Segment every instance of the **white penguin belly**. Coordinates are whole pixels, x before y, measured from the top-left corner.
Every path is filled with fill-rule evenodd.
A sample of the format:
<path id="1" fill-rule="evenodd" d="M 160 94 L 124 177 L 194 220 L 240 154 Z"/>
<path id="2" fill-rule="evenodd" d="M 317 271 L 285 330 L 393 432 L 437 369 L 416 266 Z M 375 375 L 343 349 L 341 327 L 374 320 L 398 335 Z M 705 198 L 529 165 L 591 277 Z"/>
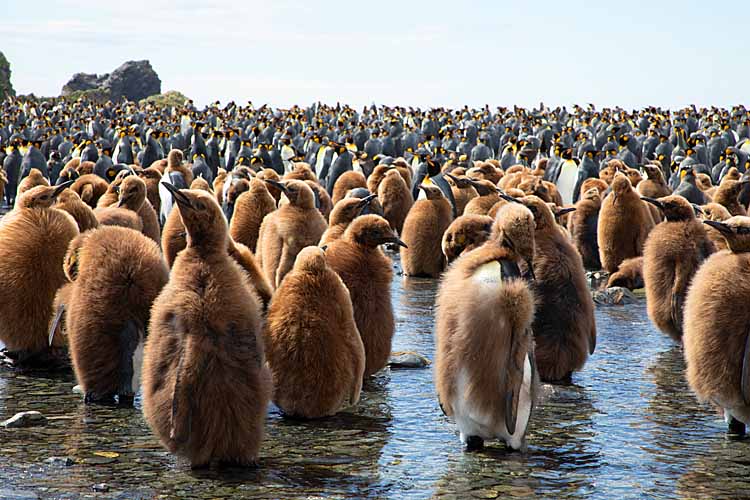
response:
<path id="1" fill-rule="evenodd" d="M 578 169 L 574 162 L 570 162 L 567 162 L 563 165 L 556 185 L 559 192 L 562 198 L 563 204 L 573 204 L 573 194 L 578 174 Z"/>
<path id="2" fill-rule="evenodd" d="M 141 369 L 142 365 L 145 342 L 142 339 L 138 344 L 138 345 L 133 355 L 133 367 L 132 386 L 133 394 L 137 393 L 140 386 Z"/>
<path id="3" fill-rule="evenodd" d="M 512 434 L 505 438 L 508 445 L 514 449 L 519 449 L 523 446 L 526 429 L 531 415 L 532 403 L 531 391 L 532 375 L 531 365 L 528 352 L 524 361 L 524 369 L 522 385 L 519 395 L 516 426 Z"/>

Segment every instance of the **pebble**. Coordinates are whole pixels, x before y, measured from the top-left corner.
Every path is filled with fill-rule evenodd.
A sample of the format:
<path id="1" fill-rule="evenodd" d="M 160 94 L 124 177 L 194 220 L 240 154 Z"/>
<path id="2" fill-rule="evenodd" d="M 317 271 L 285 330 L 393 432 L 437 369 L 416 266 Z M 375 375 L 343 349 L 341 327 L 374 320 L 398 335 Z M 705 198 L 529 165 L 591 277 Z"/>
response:
<path id="1" fill-rule="evenodd" d="M 425 368 L 431 364 L 430 360 L 418 353 L 411 351 L 402 351 L 398 352 L 393 352 L 390 357 L 388 363 L 391 368 Z"/>
<path id="2" fill-rule="evenodd" d="M 620 287 L 613 287 L 600 291 L 596 291 L 591 294 L 595 303 L 601 305 L 623 305 L 637 302 L 637 298 L 631 291 L 626 288 Z"/>
<path id="3" fill-rule="evenodd" d="M 46 417 L 37 411 L 28 411 L 19 413 L 18 413 L 9 419 L 2 422 L 0 425 L 6 428 L 21 428 L 38 426 L 42 426 L 46 425 L 47 421 Z"/>
<path id="4" fill-rule="evenodd" d="M 93 491 L 98 492 L 107 492 L 111 489 L 110 488 L 106 483 L 99 483 L 92 486 Z"/>
<path id="5" fill-rule="evenodd" d="M 50 457 L 46 459 L 45 458 L 44 462 L 52 465 L 59 465 L 67 467 L 74 465 L 75 463 L 74 459 L 70 457 Z"/>

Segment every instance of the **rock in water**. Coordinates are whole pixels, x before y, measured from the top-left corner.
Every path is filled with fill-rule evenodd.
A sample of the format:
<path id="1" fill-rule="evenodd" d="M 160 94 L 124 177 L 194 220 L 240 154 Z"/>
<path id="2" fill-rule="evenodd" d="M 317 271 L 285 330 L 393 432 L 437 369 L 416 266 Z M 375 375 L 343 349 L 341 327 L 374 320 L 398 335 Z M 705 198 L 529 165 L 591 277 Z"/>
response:
<path id="1" fill-rule="evenodd" d="M 69 96 L 78 92 L 87 92 L 96 91 L 96 95 L 110 99 L 124 98 L 136 101 L 161 93 L 161 81 L 147 59 L 139 61 L 127 61 L 110 73 L 101 75 L 82 73 L 77 73 L 62 87 L 62 96 Z"/>
<path id="2" fill-rule="evenodd" d="M 406 351 L 402 352 L 393 352 L 390 357 L 388 363 L 391 368 L 424 368 L 430 365 L 431 361 L 425 357 L 413 351 Z"/>
<path id="3" fill-rule="evenodd" d="M 46 417 L 37 411 L 28 411 L 19 413 L 18 413 L 9 419 L 2 422 L 0 425 L 6 428 L 21 428 L 38 426 L 42 426 L 46 425 L 47 421 Z"/>
<path id="4" fill-rule="evenodd" d="M 613 287 L 600 291 L 596 291 L 592 294 L 594 302 L 599 305 L 623 305 L 637 302 L 637 298 L 629 289 L 621 287 Z"/>

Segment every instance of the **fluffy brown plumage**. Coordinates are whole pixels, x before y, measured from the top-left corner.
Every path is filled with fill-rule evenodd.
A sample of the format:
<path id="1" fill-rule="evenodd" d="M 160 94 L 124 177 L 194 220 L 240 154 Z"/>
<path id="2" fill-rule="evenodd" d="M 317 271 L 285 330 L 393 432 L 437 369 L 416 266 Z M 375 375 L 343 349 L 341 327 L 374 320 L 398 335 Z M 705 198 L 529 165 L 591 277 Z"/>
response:
<path id="1" fill-rule="evenodd" d="M 156 213 L 147 198 L 147 190 L 146 183 L 139 177 L 131 175 L 123 179 L 119 189 L 118 207 L 130 210 L 137 214 L 141 220 L 143 228 L 143 234 L 160 245 L 161 237 L 161 232 Z"/>
<path id="2" fill-rule="evenodd" d="M 535 357 L 541 380 L 551 382 L 568 380 L 573 372 L 581 369 L 585 363 L 589 354 L 593 354 L 596 344 L 596 330 L 593 301 L 587 285 L 586 276 L 580 255 L 555 222 L 553 215 L 546 203 L 534 196 L 527 196 L 521 200 L 533 214 L 536 226 L 535 233 L 535 251 L 533 265 L 534 281 L 530 284 L 538 303 L 533 325 L 534 339 L 536 343 Z"/>
<path id="3" fill-rule="evenodd" d="M 441 246 L 443 252 L 449 264 L 454 260 L 464 253 L 475 249 L 484 244 L 490 236 L 494 219 L 488 216 L 478 215 L 462 215 L 457 218 L 451 223 L 443 234 Z"/>
<path id="4" fill-rule="evenodd" d="M 327 223 L 333 207 L 333 203 L 329 194 L 317 181 L 305 180 L 304 182 L 309 186 L 315 195 L 316 203 L 321 214 Z"/>
<path id="5" fill-rule="evenodd" d="M 271 388 L 270 375 L 265 365 L 261 327 L 261 311 L 257 296 L 248 285 L 239 266 L 227 253 L 228 228 L 220 207 L 211 195 L 202 191 L 174 190 L 174 196 L 188 234 L 188 247 L 177 256 L 168 282 L 154 303 L 143 361 L 143 413 L 150 427 L 168 450 L 188 459 L 194 468 L 216 462 L 247 466 L 257 462 Z"/>
<path id="6" fill-rule="evenodd" d="M 358 217 L 350 225 L 341 238 L 329 244 L 325 257 L 328 264 L 341 278 L 349 290 L 353 306 L 355 320 L 364 345 L 366 360 L 364 376 L 372 375 L 386 366 L 391 350 L 391 343 L 395 330 L 395 322 L 391 302 L 392 262 L 380 249 L 379 245 L 388 243 L 403 245 L 386 220 L 379 216 L 370 214 Z"/>
<path id="7" fill-rule="evenodd" d="M 709 203 L 701 207 L 703 213 L 701 219 L 722 222 L 732 217 L 728 210 L 723 206 L 716 203 Z M 724 237 L 718 230 L 713 227 L 706 225 L 705 229 L 706 229 L 709 239 L 713 242 L 717 251 L 724 250 L 728 248 Z"/>
<path id="8" fill-rule="evenodd" d="M 49 183 L 46 178 L 44 178 L 41 172 L 37 169 L 32 168 L 27 176 L 23 179 L 20 182 L 17 189 L 17 196 L 19 196 L 23 193 L 37 186 L 49 186 Z"/>
<path id="9" fill-rule="evenodd" d="M 528 284 L 521 276 L 518 262 L 528 262 L 533 258 L 534 244 L 533 234 L 534 223 L 530 211 L 517 204 L 510 204 L 503 207 L 498 214 L 492 239 L 475 251 L 467 253 L 453 263 L 441 281 L 436 303 L 436 346 L 434 380 L 443 413 L 455 418 L 463 443 L 470 447 L 480 446 L 485 439 L 502 438 L 512 449 L 524 448 L 526 428 L 534 405 L 537 382 L 534 366 L 534 343 L 531 327 L 536 303 Z M 514 250 L 522 251 L 524 255 L 517 254 Z"/>
<path id="10" fill-rule="evenodd" d="M 408 247 L 400 250 L 401 262 L 404 273 L 408 276 L 417 276 L 438 277 L 445 268 L 445 257 L 439 244 L 445 231 L 452 221 L 452 208 L 450 203 L 436 186 L 423 184 L 419 187 L 426 193 L 426 199 L 416 201 L 406 218 L 401 236 Z"/>
<path id="11" fill-rule="evenodd" d="M 489 211 L 501 198 L 495 185 L 490 180 L 480 180 L 478 181 L 472 181 L 472 185 L 477 192 L 478 196 L 470 200 L 466 205 L 462 214 L 469 215 L 487 215 Z"/>
<path id="12" fill-rule="evenodd" d="M 367 188 L 367 182 L 364 175 L 360 172 L 352 171 L 348 171 L 339 176 L 334 186 L 332 196 L 332 202 L 334 206 L 342 199 L 346 196 L 347 192 L 353 189 L 360 187 Z"/>
<path id="13" fill-rule="evenodd" d="M 330 217 L 330 224 L 321 237 L 319 245 L 326 245 L 340 238 L 353 220 L 361 214 L 365 208 L 375 200 L 376 195 L 371 195 L 365 198 L 345 198 L 339 201 L 334 207 Z"/>
<path id="14" fill-rule="evenodd" d="M 604 269 L 611 273 L 616 271 L 620 263 L 625 259 L 642 255 L 643 246 L 654 224 L 649 210 L 631 185 L 627 177 L 618 171 L 612 182 L 612 190 L 603 201 L 598 220 L 597 242 L 599 247 L 601 265 Z"/>
<path id="15" fill-rule="evenodd" d="M 638 193 L 642 196 L 653 198 L 658 198 L 670 195 L 671 194 L 671 190 L 665 181 L 661 167 L 657 165 L 647 164 L 643 166 L 647 178 L 639 183 L 637 187 Z"/>
<path id="16" fill-rule="evenodd" d="M 81 233 L 91 229 L 96 228 L 99 224 L 96 216 L 93 210 L 88 205 L 84 203 L 76 193 L 68 188 L 58 195 L 56 201 L 55 208 L 62 210 L 70 214 L 75 220 Z"/>
<path id="17" fill-rule="evenodd" d="M 739 421 L 746 425 L 750 423 L 750 350 L 747 343 L 750 320 L 750 309 L 746 305 L 750 290 L 750 217 L 735 216 L 724 222 L 706 221 L 724 235 L 730 250 L 715 253 L 706 260 L 694 276 L 686 298 L 684 312 L 684 353 L 687 365 L 686 376 L 691 389 L 700 400 L 723 408 L 726 417 Z"/>
<path id="18" fill-rule="evenodd" d="M 643 275 L 646 293 L 648 314 L 653 323 L 662 331 L 677 341 L 681 340 L 683 329 L 683 305 L 691 279 L 702 263 L 715 249 L 700 221 L 696 218 L 692 205 L 680 195 L 671 195 L 657 199 L 643 198 L 663 212 L 666 221 L 659 224 L 652 230 L 644 247 Z"/>
<path id="19" fill-rule="evenodd" d="M 713 197 L 713 202 L 722 205 L 729 211 L 732 216 L 742 215 L 743 216 L 747 215 L 747 209 L 739 202 L 738 197 L 742 189 L 747 182 L 748 181 L 741 181 L 728 179 L 724 178 L 718 187 Z"/>
<path id="20" fill-rule="evenodd" d="M 78 233 L 77 223 L 67 212 L 52 208 L 56 196 L 65 189 L 65 185 L 57 187 L 37 186 L 21 194 L 16 201 L 16 208 L 2 219 L 0 226 L 0 274 L 4 283 L 0 290 L 0 339 L 6 346 L 9 356 L 20 365 L 38 362 L 44 363 L 44 358 L 51 354 L 48 342 L 48 327 L 52 314 L 52 307 L 56 292 L 65 282 L 63 263 L 68 244 Z"/>
<path id="21" fill-rule="evenodd" d="M 292 180 L 281 183 L 270 181 L 273 186 L 283 190 L 287 203 L 282 204 L 279 209 L 267 215 L 262 222 L 259 235 L 257 256 L 259 256 L 262 268 L 272 288 L 277 288 L 285 275 L 292 267 L 297 255 L 304 247 L 317 245 L 327 226 L 324 218 L 315 207 L 313 192 L 304 181 Z"/>
<path id="22" fill-rule="evenodd" d="M 106 193 L 109 185 L 106 181 L 97 175 L 90 173 L 89 174 L 85 174 L 76 179 L 71 189 L 78 194 L 82 201 L 92 208 L 96 208 L 99 198 Z"/>
<path id="23" fill-rule="evenodd" d="M 266 187 L 266 183 L 256 178 L 249 180 L 249 189 L 237 197 L 234 207 L 234 214 L 229 226 L 230 235 L 236 241 L 241 243 L 255 251 L 257 244 L 260 227 L 265 216 L 272 212 L 276 209 L 276 202 Z"/>
<path id="24" fill-rule="evenodd" d="M 267 358 L 274 382 L 274 402 L 286 414 L 293 417 L 314 418 L 332 415 L 358 402 L 365 368 L 365 350 L 354 319 L 352 303 L 347 289 L 339 276 L 327 265 L 323 250 L 317 247 L 307 247 L 300 252 L 293 267 L 277 290 L 268 312 L 264 334 Z"/>
<path id="25" fill-rule="evenodd" d="M 583 263 L 585 269 L 595 271 L 601 269 L 601 265 L 597 237 L 597 233 L 599 214 L 601 206 L 601 196 L 597 188 L 591 188 L 583 193 L 576 205 L 576 211 L 571 214 L 568 223 L 568 229 L 573 244 L 581 256 Z"/>
<path id="26" fill-rule="evenodd" d="M 68 260 L 75 261 L 77 272 L 65 304 L 65 323 L 71 357 L 76 378 L 84 393 L 86 402 L 111 402 L 117 395 L 120 404 L 132 404 L 140 379 L 140 351 L 143 347 L 152 304 L 167 281 L 169 272 L 157 245 L 137 231 L 119 227 L 103 227 L 79 236 L 71 243 L 68 253 Z"/>
<path id="27" fill-rule="evenodd" d="M 378 188 L 378 201 L 383 205 L 383 217 L 390 223 L 392 228 L 400 234 L 402 233 L 404 222 L 414 202 L 411 192 L 408 186 L 401 175 L 395 168 L 386 173 Z"/>
<path id="28" fill-rule="evenodd" d="M 456 213 L 463 214 L 466 206 L 472 199 L 479 196 L 470 179 L 464 176 L 458 176 L 451 173 L 445 175 L 451 185 L 451 189 L 453 194 L 456 205 Z"/>
<path id="29" fill-rule="evenodd" d="M 644 288 L 643 273 L 643 256 L 623 260 L 617 271 L 610 275 L 606 287 L 623 287 L 632 290 Z"/>

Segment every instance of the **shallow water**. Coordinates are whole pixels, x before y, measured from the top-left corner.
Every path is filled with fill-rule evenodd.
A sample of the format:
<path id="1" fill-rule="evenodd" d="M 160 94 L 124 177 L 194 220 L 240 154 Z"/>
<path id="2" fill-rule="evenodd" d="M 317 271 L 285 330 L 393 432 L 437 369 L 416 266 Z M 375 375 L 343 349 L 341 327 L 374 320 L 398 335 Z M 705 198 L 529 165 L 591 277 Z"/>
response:
<path id="1" fill-rule="evenodd" d="M 275 409 L 270 410 L 260 469 L 251 471 L 193 472 L 186 463 L 167 454 L 150 433 L 140 413 L 139 399 L 134 410 L 84 406 L 71 389 L 75 382 L 71 376 L 51 379 L 0 372 L 0 421 L 24 410 L 39 410 L 51 419 L 46 427 L 0 431 L 0 498 L 57 498 L 415 498 L 493 498 L 535 496 L 554 498 L 733 498 L 750 495 L 750 441 L 727 441 L 722 420 L 713 410 L 697 403 L 686 387 L 681 348 L 650 326 L 643 301 L 623 307 L 597 308 L 599 338 L 596 353 L 569 386 L 548 387 L 531 424 L 527 454 L 512 453 L 496 442 L 480 453 L 463 453 L 453 424 L 441 412 L 433 390 L 431 369 L 386 371 L 367 384 L 357 409 L 332 418 L 315 422 L 286 421 Z M 392 294 L 398 322 L 393 350 L 413 350 L 433 358 L 432 318 L 436 281 L 395 277 Z M 95 492 L 93 486 L 105 482 L 108 492 Z"/>

